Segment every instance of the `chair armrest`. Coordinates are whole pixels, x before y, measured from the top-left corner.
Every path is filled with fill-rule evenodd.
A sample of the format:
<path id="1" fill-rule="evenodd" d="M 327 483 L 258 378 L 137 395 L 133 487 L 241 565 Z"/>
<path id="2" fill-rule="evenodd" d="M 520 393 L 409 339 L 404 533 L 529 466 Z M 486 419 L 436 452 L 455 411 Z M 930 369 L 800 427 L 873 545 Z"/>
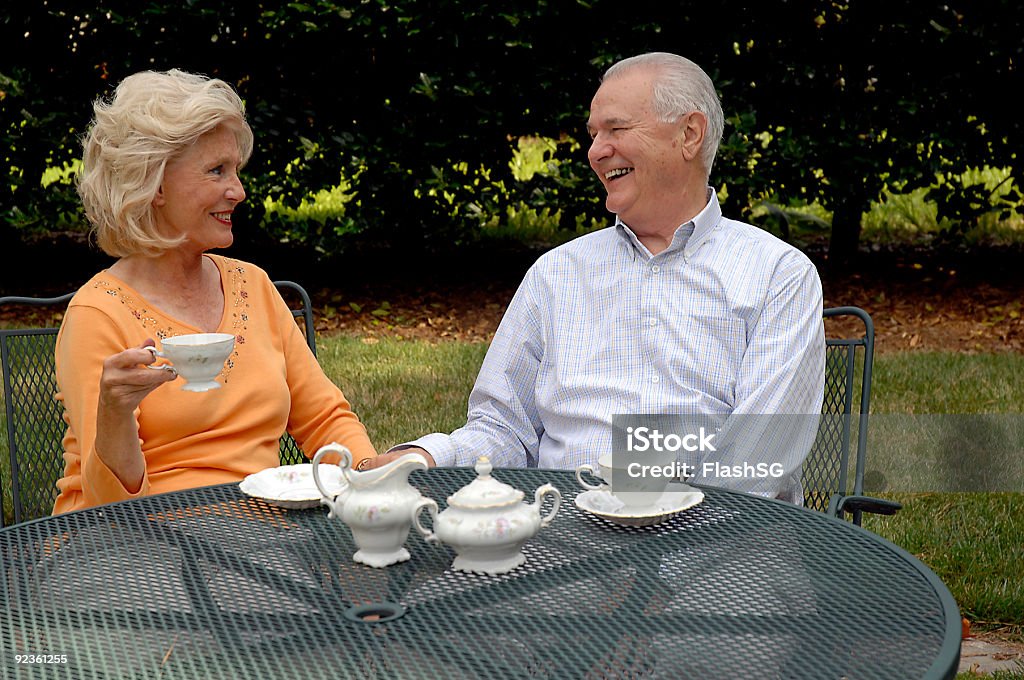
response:
<path id="1" fill-rule="evenodd" d="M 828 513 L 841 519 L 845 512 L 867 512 L 884 515 L 893 515 L 903 507 L 899 502 L 862 495 L 853 495 L 849 496 L 836 493 L 831 498 Z"/>

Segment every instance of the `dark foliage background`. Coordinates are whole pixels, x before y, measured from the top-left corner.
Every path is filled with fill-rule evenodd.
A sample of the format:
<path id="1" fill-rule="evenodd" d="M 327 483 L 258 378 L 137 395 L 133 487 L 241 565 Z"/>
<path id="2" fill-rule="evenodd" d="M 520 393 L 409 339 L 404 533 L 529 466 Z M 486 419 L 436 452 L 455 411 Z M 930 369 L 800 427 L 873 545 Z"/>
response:
<path id="1" fill-rule="evenodd" d="M 75 160 L 93 100 L 135 70 L 177 67 L 221 77 L 234 84 L 246 100 L 258 143 L 248 174 L 248 211 L 238 222 L 252 248 L 286 242 L 304 252 L 325 255 L 385 250 L 397 258 L 471 247 L 478 241 L 482 215 L 498 214 L 510 202 L 562 211 L 562 228 L 573 229 L 576 215 L 605 219 L 599 188 L 586 164 L 585 115 L 602 71 L 620 57 L 651 50 L 675 51 L 699 62 L 717 83 L 727 114 L 726 136 L 711 182 L 727 191 L 727 213 L 742 218 L 765 195 L 780 204 L 817 200 L 834 213 L 830 250 L 832 261 L 847 261 L 859 244 L 861 214 L 885 185 L 909 189 L 934 183 L 936 171 L 953 174 L 976 165 L 1019 167 L 1022 122 L 1011 102 L 1021 89 L 1022 12 L 1015 0 L 932 2 L 803 0 L 766 3 L 559 1 L 524 2 L 380 0 L 225 3 L 201 0 L 45 2 L 12 3 L 0 21 L 0 37 L 8 55 L 0 66 L 0 173 L 0 240 L 13 245 L 39 234 L 85 230 L 71 183 L 40 184 L 44 170 Z M 265 216 L 261 202 L 268 196 L 292 207 L 315 191 L 338 184 L 341 175 L 352 180 L 355 197 L 340 217 L 322 222 Z M 558 171 L 515 182 L 508 162 L 518 138 L 527 134 L 558 139 Z M 933 193 L 945 215 L 964 228 L 992 208 L 985 188 L 949 182 Z"/>

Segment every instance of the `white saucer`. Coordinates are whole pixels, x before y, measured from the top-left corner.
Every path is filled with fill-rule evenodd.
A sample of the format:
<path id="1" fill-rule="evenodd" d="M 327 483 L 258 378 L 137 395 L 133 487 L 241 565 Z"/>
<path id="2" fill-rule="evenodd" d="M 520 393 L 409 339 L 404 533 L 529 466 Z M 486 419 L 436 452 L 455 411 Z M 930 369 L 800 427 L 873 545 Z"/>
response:
<path id="1" fill-rule="evenodd" d="M 239 488 L 243 493 L 271 504 L 290 509 L 300 509 L 318 507 L 322 497 L 313 480 L 311 463 L 268 468 L 248 476 L 239 483 Z M 346 485 L 339 466 L 321 463 L 319 469 L 320 479 L 324 486 L 335 495 L 343 490 Z"/>
<path id="2" fill-rule="evenodd" d="M 608 509 L 622 503 L 612 496 L 606 485 L 594 490 L 583 491 L 576 496 L 575 503 L 582 510 L 617 524 L 636 527 L 651 526 L 662 522 L 676 514 L 701 503 L 704 498 L 704 493 L 685 484 L 671 484 L 658 501 L 650 506 L 639 508 L 624 508 L 614 510 Z"/>

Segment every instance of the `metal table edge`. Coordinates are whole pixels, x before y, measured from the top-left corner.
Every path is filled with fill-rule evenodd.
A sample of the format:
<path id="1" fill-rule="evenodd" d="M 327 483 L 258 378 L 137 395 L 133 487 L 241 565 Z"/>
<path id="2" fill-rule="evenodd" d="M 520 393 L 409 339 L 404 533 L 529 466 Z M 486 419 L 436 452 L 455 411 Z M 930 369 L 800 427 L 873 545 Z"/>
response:
<path id="1" fill-rule="evenodd" d="M 946 629 L 940 652 L 927 672 L 922 676 L 922 680 L 948 680 L 956 677 L 958 668 L 962 638 L 961 617 L 959 607 L 947 586 L 929 566 L 900 546 L 879 535 L 864 528 L 830 515 L 774 498 L 758 497 L 762 500 L 784 506 L 792 511 L 813 513 L 821 519 L 836 524 L 863 535 L 884 545 L 900 558 L 912 566 L 923 576 L 936 593 L 943 607 L 946 620 Z M 695 487 L 735 495 L 750 495 L 739 491 L 715 486 L 694 484 Z"/>

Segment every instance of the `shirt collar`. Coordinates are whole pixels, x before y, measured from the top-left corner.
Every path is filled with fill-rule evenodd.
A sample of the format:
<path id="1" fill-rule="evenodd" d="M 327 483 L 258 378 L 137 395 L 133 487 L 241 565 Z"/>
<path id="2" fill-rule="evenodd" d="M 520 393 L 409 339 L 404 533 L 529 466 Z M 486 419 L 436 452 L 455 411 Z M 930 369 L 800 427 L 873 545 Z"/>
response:
<path id="1" fill-rule="evenodd" d="M 679 226 L 674 234 L 672 242 L 665 253 L 683 250 L 685 256 L 689 257 L 707 240 L 722 218 L 722 212 L 716 191 L 713 187 L 707 186 L 707 204 L 693 219 Z M 652 255 L 639 240 L 633 231 L 616 215 L 615 227 L 625 240 L 642 253 L 648 257 Z"/>

